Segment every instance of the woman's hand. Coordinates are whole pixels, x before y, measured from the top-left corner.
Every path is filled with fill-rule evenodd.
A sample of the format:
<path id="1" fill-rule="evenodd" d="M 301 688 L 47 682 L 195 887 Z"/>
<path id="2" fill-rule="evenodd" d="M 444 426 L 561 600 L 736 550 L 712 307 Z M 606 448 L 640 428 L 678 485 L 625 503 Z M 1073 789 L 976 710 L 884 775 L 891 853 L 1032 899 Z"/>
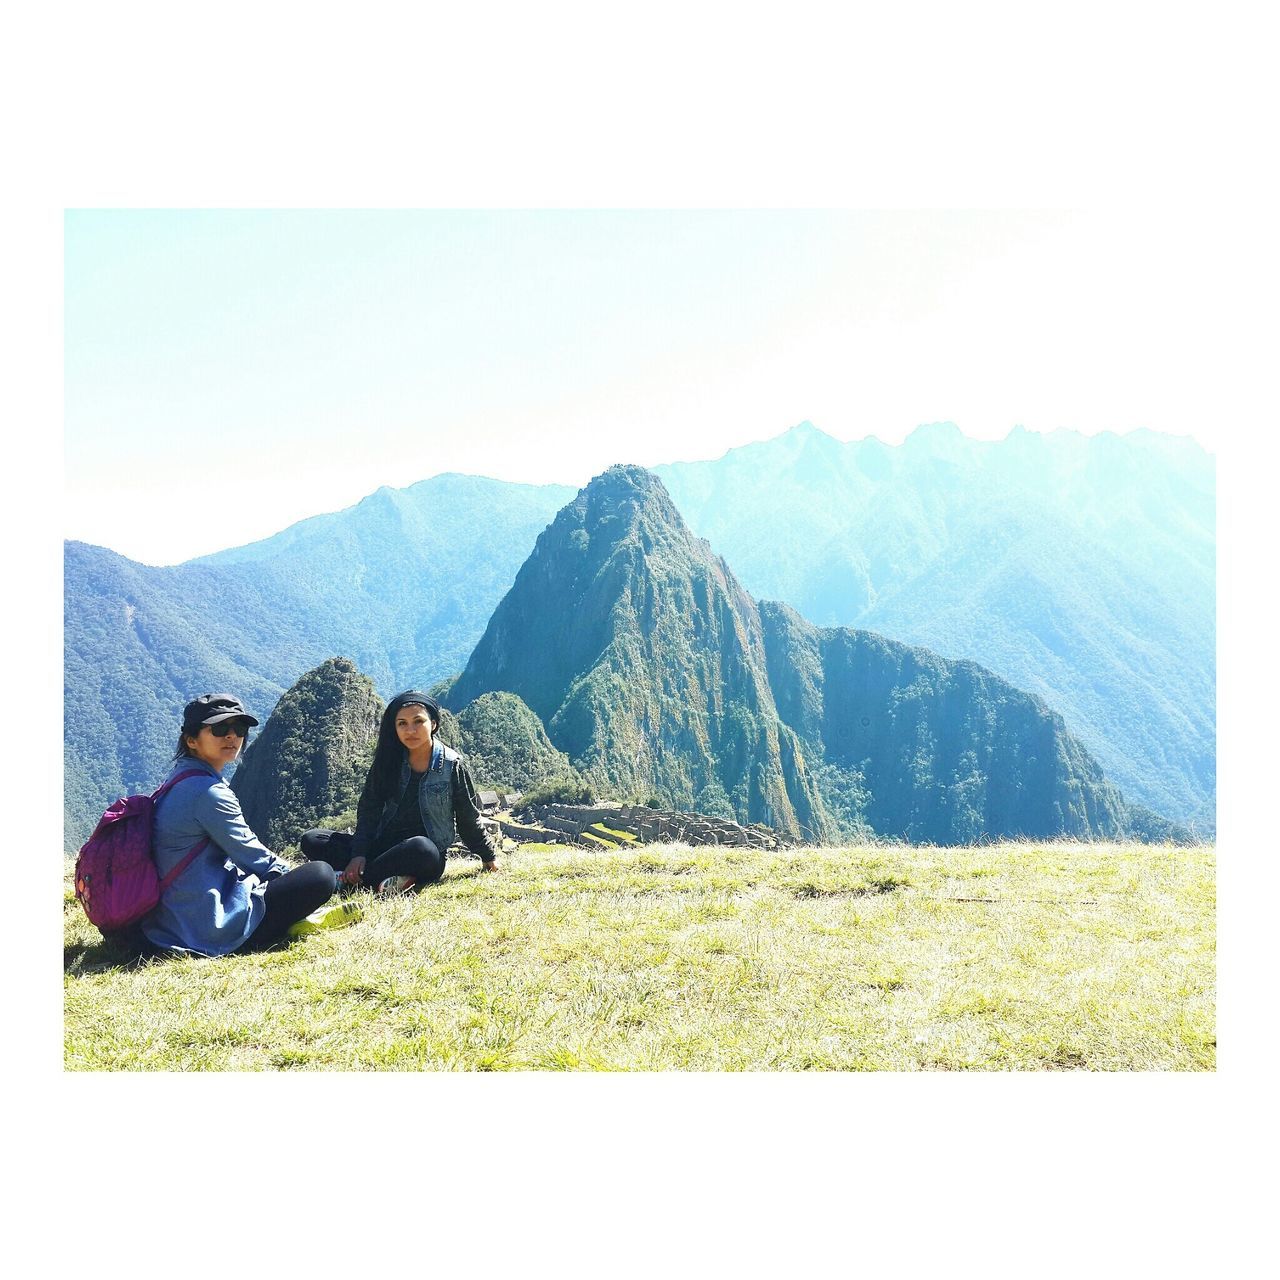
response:
<path id="1" fill-rule="evenodd" d="M 366 864 L 366 858 L 362 856 L 356 856 L 351 859 L 340 876 L 341 880 L 349 885 L 359 885 L 362 873 Z"/>

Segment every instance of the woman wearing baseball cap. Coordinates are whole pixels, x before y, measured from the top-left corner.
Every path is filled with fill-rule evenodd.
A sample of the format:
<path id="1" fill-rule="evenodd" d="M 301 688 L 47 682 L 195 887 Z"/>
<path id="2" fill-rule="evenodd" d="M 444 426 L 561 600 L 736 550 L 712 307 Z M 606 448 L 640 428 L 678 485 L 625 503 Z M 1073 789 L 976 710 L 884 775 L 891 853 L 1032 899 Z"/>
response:
<path id="1" fill-rule="evenodd" d="M 382 716 L 374 757 L 357 810 L 354 835 L 319 829 L 307 832 L 301 839 L 301 853 L 311 861 L 332 866 L 347 886 L 364 886 L 385 894 L 418 890 L 444 876 L 447 850 L 459 833 L 487 873 L 497 870 L 496 852 L 479 819 L 479 807 L 472 778 L 459 755 L 436 738 L 440 719 L 440 705 L 428 694 L 412 690 L 395 695 Z"/>
<path id="2" fill-rule="evenodd" d="M 238 797 L 220 777 L 224 768 L 242 755 L 250 728 L 259 723 L 232 694 L 204 694 L 187 704 L 169 779 L 181 778 L 158 803 L 153 820 L 152 851 L 161 878 L 186 860 L 186 864 L 164 891 L 159 903 L 139 924 L 152 949 L 215 956 L 238 950 L 259 950 L 285 938 L 353 922 L 361 914 L 354 904 L 335 904 L 326 911 L 318 910 L 332 897 L 336 886 L 332 870 L 317 862 L 293 870 L 274 856 L 245 824 Z"/>

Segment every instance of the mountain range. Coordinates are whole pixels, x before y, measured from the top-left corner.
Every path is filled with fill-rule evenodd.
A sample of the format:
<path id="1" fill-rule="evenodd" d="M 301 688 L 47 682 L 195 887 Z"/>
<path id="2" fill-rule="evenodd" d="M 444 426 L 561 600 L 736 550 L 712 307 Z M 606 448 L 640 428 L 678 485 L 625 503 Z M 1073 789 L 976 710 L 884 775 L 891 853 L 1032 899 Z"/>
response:
<path id="1" fill-rule="evenodd" d="M 971 440 L 950 423 L 920 427 L 897 447 L 869 438 L 844 444 L 805 423 L 777 438 L 732 450 L 719 460 L 654 467 L 692 530 L 710 541 L 755 596 L 785 601 L 814 624 L 856 626 L 951 657 L 974 660 L 1052 706 L 1127 795 L 1206 834 L 1214 829 L 1216 789 L 1215 462 L 1194 440 L 1141 430 L 1088 437 L 1065 429 L 1040 435 L 1016 428 L 1002 442 Z"/>
<path id="2" fill-rule="evenodd" d="M 541 535 L 457 680 L 443 682 L 443 737 L 470 755 L 481 782 L 511 783 L 500 771 L 527 757 L 528 746 L 545 742 L 600 794 L 768 824 L 796 838 L 817 841 L 870 835 L 946 845 L 1009 837 L 1175 837 L 1183 834 L 1126 801 L 1054 711 L 972 662 L 954 662 L 862 630 L 813 627 L 786 605 L 754 602 L 706 542 L 692 536 L 657 477 L 638 467 L 614 466 L 586 486 Z M 235 780 L 248 819 L 279 842 L 296 836 L 322 812 L 347 807 L 328 781 L 343 777 L 348 799 L 371 743 L 379 705 L 370 685 L 345 659 L 333 659 L 307 675 L 283 697 Z"/>
<path id="3" fill-rule="evenodd" d="M 381 489 L 345 511 L 308 519 L 264 541 L 170 567 L 143 566 L 105 549 L 69 541 L 64 554 L 64 825 L 67 848 L 77 847 L 113 796 L 154 788 L 175 748 L 183 704 L 201 692 L 231 689 L 262 719 L 299 675 L 336 653 L 350 657 L 387 697 L 398 689 L 457 674 L 542 527 L 576 490 L 568 487 L 522 485 L 458 475 L 442 475 L 401 490 Z"/>
<path id="4" fill-rule="evenodd" d="M 500 690 L 518 695 L 545 724 L 549 738 L 605 794 L 639 797 L 649 792 L 669 806 L 761 822 L 815 841 L 862 831 L 919 842 L 957 844 L 988 837 L 1072 835 L 1086 838 L 1146 834 L 1161 820 L 1129 804 L 1051 708 L 972 662 L 957 662 L 859 630 L 813 627 L 784 604 L 756 604 L 709 544 L 691 533 L 658 478 L 639 467 L 614 466 L 587 485 L 544 532 L 497 609 L 463 672 L 446 693 L 448 706 L 459 712 L 474 698 Z"/>
<path id="5" fill-rule="evenodd" d="M 1042 699 L 1130 796 L 1169 817 L 1194 819 L 1201 834 L 1213 828 L 1213 461 L 1191 442 L 1139 432 L 1120 438 L 1014 434 L 1000 443 L 971 442 L 949 427 L 924 428 L 896 448 L 868 440 L 845 446 L 806 424 L 772 441 L 735 450 L 716 462 L 657 467 L 678 510 L 757 595 L 775 595 L 820 628 L 854 625 L 958 659 L 972 659 Z M 262 717 L 297 677 L 333 654 L 347 654 L 384 695 L 461 671 L 538 536 L 577 491 L 444 474 L 403 490 L 381 489 L 350 509 L 304 521 L 269 539 L 166 569 L 139 565 L 103 548 L 67 543 L 65 585 L 66 841 L 73 848 L 115 795 L 154 786 L 173 748 L 181 705 L 196 693 L 221 687 L 239 692 Z M 709 807 L 732 794 L 704 757 L 687 775 Z M 719 758 L 725 725 L 688 728 L 699 751 Z M 776 742 L 781 757 L 813 727 L 783 719 Z M 793 813 L 813 811 L 813 778 L 785 793 Z M 602 671 L 576 696 L 576 708 L 600 698 Z M 760 686 L 733 714 L 764 706 Z M 846 779 L 846 814 L 858 785 Z M 762 637 L 772 607 L 760 606 Z M 707 592 L 715 575 L 699 569 Z"/>

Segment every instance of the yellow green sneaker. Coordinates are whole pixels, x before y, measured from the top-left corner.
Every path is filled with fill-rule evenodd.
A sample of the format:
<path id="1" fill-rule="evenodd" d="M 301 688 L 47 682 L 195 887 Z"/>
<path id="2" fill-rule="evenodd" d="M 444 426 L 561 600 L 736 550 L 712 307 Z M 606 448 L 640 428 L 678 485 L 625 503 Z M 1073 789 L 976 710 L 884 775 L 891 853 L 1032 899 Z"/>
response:
<path id="1" fill-rule="evenodd" d="M 355 923 L 362 918 L 363 910 L 355 901 L 347 901 L 327 903 L 290 927 L 287 932 L 287 936 L 294 938 L 306 936 L 323 930 L 341 928 Z"/>

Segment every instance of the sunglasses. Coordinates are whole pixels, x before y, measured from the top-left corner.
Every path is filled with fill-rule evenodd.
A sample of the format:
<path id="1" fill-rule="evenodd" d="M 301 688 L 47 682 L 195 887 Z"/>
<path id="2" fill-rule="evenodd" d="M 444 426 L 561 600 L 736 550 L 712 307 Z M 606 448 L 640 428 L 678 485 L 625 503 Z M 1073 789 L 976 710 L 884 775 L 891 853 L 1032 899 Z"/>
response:
<path id="1" fill-rule="evenodd" d="M 214 737 L 222 738 L 230 734 L 240 737 L 246 737 L 249 726 L 242 721 L 229 720 L 220 722 L 214 725 L 207 726 Z"/>

